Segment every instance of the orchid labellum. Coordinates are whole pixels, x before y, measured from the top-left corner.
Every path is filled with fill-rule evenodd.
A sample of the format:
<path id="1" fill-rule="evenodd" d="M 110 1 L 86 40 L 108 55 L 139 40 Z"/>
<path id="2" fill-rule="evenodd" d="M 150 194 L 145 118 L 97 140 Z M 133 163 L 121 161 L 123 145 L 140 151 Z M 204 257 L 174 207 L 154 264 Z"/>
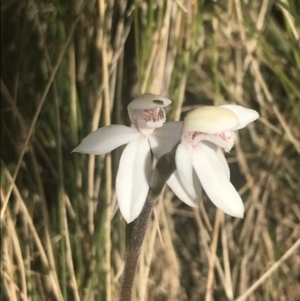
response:
<path id="1" fill-rule="evenodd" d="M 169 179 L 168 183 L 180 199 L 191 206 L 196 206 L 201 196 L 202 186 L 210 199 L 216 206 L 229 215 L 237 217 L 243 217 L 244 211 L 244 205 L 238 193 L 230 181 L 230 173 L 229 168 L 223 153 L 220 148 L 223 148 L 227 153 L 233 147 L 236 136 L 235 131 L 241 129 L 260 117 L 256 111 L 236 105 L 225 105 L 218 107 L 202 107 L 191 112 L 187 116 L 184 121 L 181 143 L 178 146 L 175 159 L 176 161 L 177 172 Z M 176 181 L 177 185 L 173 185 Z"/>

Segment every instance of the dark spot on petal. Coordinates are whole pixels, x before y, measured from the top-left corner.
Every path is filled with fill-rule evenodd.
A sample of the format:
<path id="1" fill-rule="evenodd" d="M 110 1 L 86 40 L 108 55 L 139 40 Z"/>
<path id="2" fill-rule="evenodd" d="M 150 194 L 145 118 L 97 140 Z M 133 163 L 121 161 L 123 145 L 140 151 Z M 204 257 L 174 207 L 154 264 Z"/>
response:
<path id="1" fill-rule="evenodd" d="M 159 100 L 153 100 L 153 103 L 160 104 L 158 105 L 162 105 L 165 103 L 163 101 Z"/>

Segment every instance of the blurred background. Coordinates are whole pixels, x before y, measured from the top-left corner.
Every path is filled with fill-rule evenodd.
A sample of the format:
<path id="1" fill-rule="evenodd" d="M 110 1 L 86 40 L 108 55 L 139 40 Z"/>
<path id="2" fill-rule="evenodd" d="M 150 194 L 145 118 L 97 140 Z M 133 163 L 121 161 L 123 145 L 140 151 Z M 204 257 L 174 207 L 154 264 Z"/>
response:
<path id="1" fill-rule="evenodd" d="M 70 153 L 90 131 L 111 123 L 130 125 L 126 107 L 131 100 L 146 92 L 164 95 L 174 102 L 167 112 L 168 120 L 181 120 L 188 111 L 199 106 L 233 103 L 257 110 L 261 118 L 241 131 L 236 145 L 227 156 L 231 171 L 231 179 L 245 203 L 245 219 L 231 218 L 218 211 L 205 195 L 199 210 L 184 205 L 167 187 L 160 198 L 148 228 L 134 287 L 134 301 L 209 300 L 293 301 L 300 300 L 300 187 L 299 183 L 300 147 L 300 2 L 296 0 L 227 0 L 206 1 L 196 0 L 64 0 L 1 0 L 1 294 L 2 300 L 118 300 L 125 255 L 125 223 L 118 210 L 114 186 L 121 149 L 112 152 L 111 156 L 93 156 Z"/>

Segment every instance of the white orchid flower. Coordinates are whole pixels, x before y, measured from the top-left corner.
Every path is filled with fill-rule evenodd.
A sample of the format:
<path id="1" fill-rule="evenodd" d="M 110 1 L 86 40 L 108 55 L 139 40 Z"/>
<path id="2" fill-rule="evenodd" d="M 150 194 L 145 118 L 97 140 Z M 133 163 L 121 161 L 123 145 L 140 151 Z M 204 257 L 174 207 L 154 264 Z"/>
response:
<path id="1" fill-rule="evenodd" d="M 223 153 L 220 148 L 221 147 L 228 153 L 233 146 L 236 138 L 235 131 L 240 129 L 257 119 L 259 115 L 256 111 L 236 105 L 226 105 L 218 107 L 202 107 L 191 112 L 187 116 L 184 121 L 181 143 L 178 146 L 175 159 L 176 161 L 177 172 L 173 174 L 168 183 L 180 199 L 191 206 L 197 206 L 201 197 L 202 186 L 210 199 L 216 206 L 229 215 L 242 218 L 244 213 L 244 206 L 240 196 L 230 181 L 230 171 Z"/>
<path id="2" fill-rule="evenodd" d="M 128 112 L 132 123 L 132 127 L 128 127 L 123 125 L 111 125 L 98 129 L 87 136 L 73 151 L 86 154 L 103 155 L 113 150 L 122 145 L 127 144 L 121 156 L 116 181 L 116 192 L 120 210 L 125 220 L 129 223 L 133 221 L 140 213 L 145 202 L 149 187 L 149 183 L 151 172 L 151 148 L 156 156 L 160 156 L 165 153 L 171 150 L 176 143 L 180 141 L 180 137 L 182 126 L 182 122 L 170 122 L 164 125 L 166 118 L 164 107 L 171 105 L 171 100 L 161 96 L 152 94 L 145 94 L 140 97 L 132 101 L 128 106 Z"/>

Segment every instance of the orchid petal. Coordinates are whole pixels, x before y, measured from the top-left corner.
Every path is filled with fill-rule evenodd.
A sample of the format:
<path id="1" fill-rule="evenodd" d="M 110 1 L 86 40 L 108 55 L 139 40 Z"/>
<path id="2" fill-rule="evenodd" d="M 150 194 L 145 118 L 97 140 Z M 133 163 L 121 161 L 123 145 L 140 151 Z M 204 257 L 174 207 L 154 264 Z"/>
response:
<path id="1" fill-rule="evenodd" d="M 183 144 L 179 144 L 176 151 L 175 162 L 176 160 L 176 166 L 180 180 L 188 194 L 194 199 L 197 197 L 194 187 L 193 180 L 193 174 L 192 155 L 193 149 L 188 147 L 187 146 Z"/>
<path id="2" fill-rule="evenodd" d="M 111 125 L 109 126 L 103 127 L 91 133 L 86 137 L 82 141 L 72 152 L 77 152 L 87 154 L 101 155 L 109 152 L 124 144 L 126 144 L 142 135 L 134 128 L 127 127 L 123 125 Z"/>
<path id="3" fill-rule="evenodd" d="M 184 121 L 184 125 L 183 132 L 184 135 L 190 132 L 197 132 L 211 134 L 216 134 L 231 130 L 239 125 L 239 120 L 235 113 L 228 109 L 221 107 L 214 107 L 204 106 L 206 107 L 201 107 L 195 110 L 190 112 L 186 117 Z"/>
<path id="4" fill-rule="evenodd" d="M 221 149 L 217 147 L 216 155 L 218 156 L 218 160 L 215 161 L 219 164 L 220 169 L 221 169 L 228 180 L 230 179 L 230 170 L 226 159 L 224 155 L 224 154 Z"/>
<path id="5" fill-rule="evenodd" d="M 224 173 L 224 169 L 220 168 L 221 163 L 218 163 L 219 157 L 213 149 L 203 143 L 202 147 L 193 152 L 193 165 L 196 172 L 200 180 L 203 187 L 211 201 L 219 208 L 226 213 L 232 216 L 243 218 L 244 206 L 242 201 L 239 195 L 231 183 L 228 178 Z"/>
<path id="6" fill-rule="evenodd" d="M 163 108 L 171 104 L 172 102 L 171 100 L 162 96 L 149 93 L 146 93 L 130 102 L 128 106 L 128 110 L 146 110 L 158 108 Z"/>
<path id="7" fill-rule="evenodd" d="M 195 193 L 196 191 L 197 198 L 199 201 L 200 202 L 201 199 L 202 201 L 202 186 L 200 181 L 195 171 L 195 169 L 193 169 L 193 182 Z M 197 204 L 199 205 L 199 203 Z"/>
<path id="8" fill-rule="evenodd" d="M 180 180 L 177 170 L 171 176 L 167 182 L 168 185 L 178 198 L 182 201 L 188 205 L 192 207 L 198 207 L 201 200 L 199 197 L 191 196 L 189 194 L 185 188 Z M 201 189 L 201 185 L 199 189 L 197 189 L 197 190 Z"/>
<path id="9" fill-rule="evenodd" d="M 217 157 L 213 156 L 212 157 L 219 166 L 222 171 L 227 178 L 230 179 L 230 170 L 226 159 L 222 150 L 216 145 L 212 143 L 206 141 L 202 143 L 206 145 L 216 152 L 216 156 Z"/>
<path id="10" fill-rule="evenodd" d="M 182 130 L 183 122 L 167 122 L 163 127 L 159 128 L 158 128 L 149 136 L 148 137 L 151 147 L 152 150 L 156 158 L 159 158 L 164 154 L 171 151 L 176 144 L 180 141 L 181 132 Z"/>
<path id="11" fill-rule="evenodd" d="M 232 104 L 227 104 L 229 105 L 222 105 L 221 107 L 225 108 L 235 113 L 239 120 L 239 125 L 232 130 L 238 130 L 245 127 L 246 126 L 250 123 L 254 121 L 259 118 L 259 115 L 257 111 L 251 109 L 245 108 L 241 106 Z"/>
<path id="12" fill-rule="evenodd" d="M 147 138 L 141 137 L 129 143 L 124 150 L 121 157 L 116 182 L 116 191 L 120 210 L 125 220 L 129 223 L 136 219 L 141 212 L 145 202 L 148 193 L 151 170 L 151 162 L 150 147 Z"/>

